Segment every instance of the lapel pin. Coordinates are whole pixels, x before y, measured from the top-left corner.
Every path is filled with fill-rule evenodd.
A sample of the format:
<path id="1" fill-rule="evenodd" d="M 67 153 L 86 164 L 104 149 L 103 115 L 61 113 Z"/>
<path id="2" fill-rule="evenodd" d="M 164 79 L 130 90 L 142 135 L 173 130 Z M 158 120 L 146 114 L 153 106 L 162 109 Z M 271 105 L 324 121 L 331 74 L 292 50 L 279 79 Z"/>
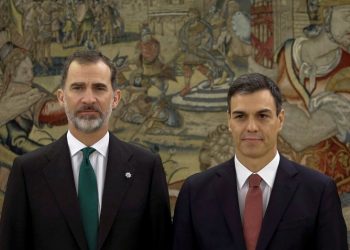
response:
<path id="1" fill-rule="evenodd" d="M 132 174 L 130 172 L 126 172 L 125 175 L 126 178 L 128 179 L 132 177 Z"/>

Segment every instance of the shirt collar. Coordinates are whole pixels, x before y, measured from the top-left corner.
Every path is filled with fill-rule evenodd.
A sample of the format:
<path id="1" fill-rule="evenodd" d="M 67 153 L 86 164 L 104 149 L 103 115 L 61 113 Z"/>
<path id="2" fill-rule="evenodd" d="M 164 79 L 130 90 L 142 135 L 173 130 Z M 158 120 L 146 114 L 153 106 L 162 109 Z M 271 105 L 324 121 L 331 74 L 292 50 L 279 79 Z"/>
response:
<path id="1" fill-rule="evenodd" d="M 67 140 L 70 151 L 71 157 L 72 157 L 79 152 L 79 151 L 87 146 L 81 142 L 75 137 L 74 137 L 72 133 L 68 130 L 67 135 Z M 109 133 L 107 130 L 107 132 L 101 139 L 91 146 L 93 148 L 106 158 L 107 155 L 108 148 L 109 142 Z"/>
<path id="2" fill-rule="evenodd" d="M 279 165 L 280 157 L 279 153 L 277 152 L 274 158 L 264 167 L 259 171 L 257 172 L 267 185 L 272 189 L 273 185 L 277 171 L 278 165 Z M 235 166 L 237 178 L 238 185 L 239 189 L 242 189 L 248 178 L 253 172 L 252 172 L 247 168 L 238 160 L 236 156 L 235 157 Z"/>

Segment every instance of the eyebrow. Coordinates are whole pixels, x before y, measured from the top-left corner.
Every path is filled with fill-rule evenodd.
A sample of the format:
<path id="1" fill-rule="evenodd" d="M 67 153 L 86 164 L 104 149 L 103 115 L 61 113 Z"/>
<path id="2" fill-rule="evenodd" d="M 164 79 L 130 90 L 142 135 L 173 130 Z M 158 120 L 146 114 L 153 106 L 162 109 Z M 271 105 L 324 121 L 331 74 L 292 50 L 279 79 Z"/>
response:
<path id="1" fill-rule="evenodd" d="M 81 86 L 85 85 L 84 82 L 74 82 L 70 84 L 70 87 L 77 86 Z"/>
<path id="2" fill-rule="evenodd" d="M 232 111 L 231 114 L 234 115 L 242 114 L 246 114 L 246 112 L 238 110 L 234 111 Z"/>
<path id="3" fill-rule="evenodd" d="M 108 84 L 100 82 L 94 82 L 90 85 L 96 86 L 97 85 L 102 85 L 107 86 Z M 87 83 L 83 82 L 75 82 L 71 83 L 71 85 L 84 85 Z"/>
<path id="4" fill-rule="evenodd" d="M 260 110 L 256 113 L 273 113 L 273 111 L 269 109 L 263 109 L 261 110 Z"/>
<path id="5" fill-rule="evenodd" d="M 272 113 L 274 112 L 270 109 L 265 108 L 265 109 L 258 110 L 256 113 Z M 246 114 L 247 112 L 239 110 L 236 110 L 231 112 L 232 116 L 234 114 Z"/>

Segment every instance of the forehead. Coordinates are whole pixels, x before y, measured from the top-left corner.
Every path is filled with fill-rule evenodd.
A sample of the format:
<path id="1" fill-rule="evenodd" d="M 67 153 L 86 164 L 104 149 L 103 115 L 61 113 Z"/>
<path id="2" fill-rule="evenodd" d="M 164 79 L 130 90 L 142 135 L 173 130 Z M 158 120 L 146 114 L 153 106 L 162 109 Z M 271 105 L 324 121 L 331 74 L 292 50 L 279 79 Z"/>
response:
<path id="1" fill-rule="evenodd" d="M 231 97 L 231 102 L 230 104 L 231 108 L 231 112 L 239 110 L 240 111 L 251 112 L 255 112 L 264 109 L 268 109 L 274 111 L 276 111 L 276 107 L 274 99 L 270 91 L 268 90 L 260 90 L 252 93 L 237 93 Z"/>
<path id="2" fill-rule="evenodd" d="M 74 80 L 98 80 L 98 79 L 103 82 L 105 81 L 109 81 L 110 83 L 111 75 L 111 71 L 108 65 L 106 65 L 103 61 L 99 61 L 95 63 L 78 63 L 77 61 L 73 61 L 70 65 L 68 69 L 67 76 L 67 82 Z"/>
<path id="3" fill-rule="evenodd" d="M 81 68 L 83 69 L 89 67 L 91 68 L 96 67 L 101 68 L 105 68 L 109 69 L 109 67 L 103 60 L 99 60 L 95 62 L 80 62 L 77 60 L 73 60 L 70 64 L 68 69 L 77 68 Z"/>

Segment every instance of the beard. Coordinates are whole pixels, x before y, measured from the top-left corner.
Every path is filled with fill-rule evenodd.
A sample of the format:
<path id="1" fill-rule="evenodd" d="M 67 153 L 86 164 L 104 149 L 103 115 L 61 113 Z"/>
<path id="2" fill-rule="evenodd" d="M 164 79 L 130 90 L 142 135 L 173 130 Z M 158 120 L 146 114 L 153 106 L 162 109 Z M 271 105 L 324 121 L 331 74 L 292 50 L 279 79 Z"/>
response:
<path id="1" fill-rule="evenodd" d="M 96 131 L 102 127 L 108 121 L 110 117 L 112 112 L 112 108 L 110 107 L 106 112 L 102 112 L 100 108 L 95 105 L 84 105 L 82 106 L 76 111 L 75 112 L 69 109 L 67 105 L 65 104 L 64 106 L 65 110 L 68 120 L 72 122 L 76 129 L 84 133 L 92 133 Z M 84 112 L 85 111 L 94 111 L 98 113 L 98 116 L 92 115 L 79 115 L 80 112 Z"/>

